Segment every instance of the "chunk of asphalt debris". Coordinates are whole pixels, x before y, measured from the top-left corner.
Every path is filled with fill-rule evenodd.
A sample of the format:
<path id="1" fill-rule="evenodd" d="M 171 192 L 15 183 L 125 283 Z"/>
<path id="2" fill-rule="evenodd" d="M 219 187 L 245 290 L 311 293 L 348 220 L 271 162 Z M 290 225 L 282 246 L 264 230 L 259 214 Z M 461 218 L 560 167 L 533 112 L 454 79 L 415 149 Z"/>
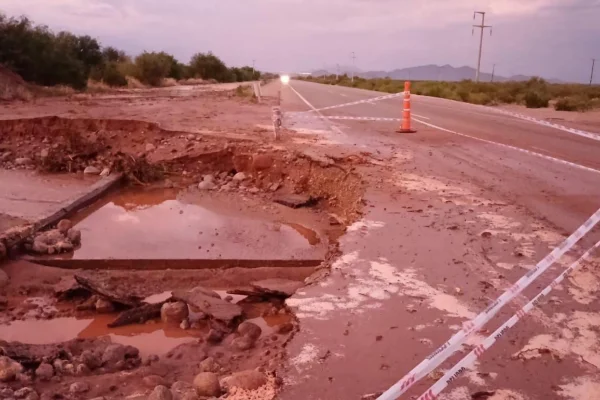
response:
<path id="1" fill-rule="evenodd" d="M 165 302 L 159 302 L 161 303 L 146 304 L 127 310 L 118 315 L 114 321 L 108 324 L 108 328 L 113 328 L 127 325 L 144 323 L 149 320 L 156 319 L 161 317 L 161 308 Z"/>
<path id="2" fill-rule="evenodd" d="M 208 289 L 198 287 L 188 291 L 182 290 L 172 291 L 172 297 L 176 300 L 183 301 L 193 308 L 194 311 L 200 311 L 213 318 L 224 322 L 229 323 L 243 314 L 243 310 L 239 305 L 230 303 L 218 297 L 214 297 Z"/>
<path id="3" fill-rule="evenodd" d="M 263 293 L 278 297 L 283 297 L 285 298 L 290 297 L 299 289 L 304 286 L 302 282 L 285 279 L 274 278 L 259 281 L 251 282 L 251 287 Z"/>
<path id="4" fill-rule="evenodd" d="M 127 293 L 125 289 L 117 288 L 112 285 L 105 282 L 80 275 L 75 275 L 74 277 L 77 283 L 89 291 L 115 303 L 128 307 L 136 307 L 140 305 L 142 301 L 140 297 Z"/>
<path id="5" fill-rule="evenodd" d="M 274 198 L 274 202 L 294 209 L 302 207 L 307 207 L 311 206 L 315 204 L 317 200 L 308 195 L 296 194 L 283 194 Z"/>

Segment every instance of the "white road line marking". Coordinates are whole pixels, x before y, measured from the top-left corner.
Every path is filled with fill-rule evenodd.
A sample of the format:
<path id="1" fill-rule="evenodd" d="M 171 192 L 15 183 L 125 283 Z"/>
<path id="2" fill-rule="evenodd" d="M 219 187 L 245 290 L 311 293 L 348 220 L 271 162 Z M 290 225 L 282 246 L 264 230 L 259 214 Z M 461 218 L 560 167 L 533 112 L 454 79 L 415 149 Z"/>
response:
<path id="1" fill-rule="evenodd" d="M 307 105 L 320 116 L 320 117 L 328 122 L 331 128 L 335 133 L 342 134 L 341 130 L 338 128 L 330 121 L 319 111 L 305 98 L 297 91 L 295 90 L 291 84 L 287 84 L 293 92 Z"/>
<path id="2" fill-rule="evenodd" d="M 544 159 L 563 164 L 573 167 L 585 170 L 589 172 L 600 173 L 600 170 L 595 169 L 571 162 L 542 154 L 528 150 L 492 141 L 469 135 L 457 132 L 449 129 L 443 128 L 433 124 L 425 122 L 415 118 L 415 121 L 425 125 L 436 129 L 472 139 L 483 142 L 496 145 L 539 157 Z"/>
<path id="3" fill-rule="evenodd" d="M 413 116 L 415 116 L 423 119 L 430 120 L 430 118 L 428 117 L 423 116 L 418 114 L 412 113 L 410 114 Z"/>

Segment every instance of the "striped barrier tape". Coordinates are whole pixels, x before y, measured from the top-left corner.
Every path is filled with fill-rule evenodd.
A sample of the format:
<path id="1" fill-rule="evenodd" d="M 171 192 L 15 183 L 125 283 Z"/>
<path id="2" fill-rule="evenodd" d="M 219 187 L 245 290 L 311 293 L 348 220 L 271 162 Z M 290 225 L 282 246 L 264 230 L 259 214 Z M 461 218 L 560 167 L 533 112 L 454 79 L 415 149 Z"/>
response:
<path id="1" fill-rule="evenodd" d="M 396 93 L 357 101 L 321 108 L 311 110 L 307 111 L 297 112 L 291 112 L 287 114 L 301 114 L 310 113 L 339 108 L 360 104 L 370 103 L 372 102 L 395 98 L 404 96 L 406 92 L 402 92 Z"/>
<path id="2" fill-rule="evenodd" d="M 588 259 L 595 249 L 600 248 L 600 241 L 599 241 L 586 252 L 581 257 L 564 271 L 543 290 L 527 304 L 520 309 L 507 321 L 475 348 L 452 368 L 445 373 L 430 389 L 420 396 L 418 400 L 433 400 L 447 387 L 463 373 L 470 366 L 487 350 L 511 328 L 527 315 L 533 308 L 537 306 L 543 297 L 547 296 L 556 286 L 564 280 L 566 276 L 580 266 L 582 262 Z"/>
<path id="3" fill-rule="evenodd" d="M 514 298 L 526 288 L 538 277 L 544 272 L 559 258 L 572 248 L 574 244 L 593 228 L 600 220 L 600 208 L 571 235 L 513 285 L 476 317 L 470 321 L 464 323 L 463 328 L 414 368 L 399 381 L 380 396 L 377 400 L 395 400 L 404 393 L 417 381 L 421 379 L 436 368 L 444 361 L 456 352 L 469 336 L 478 330 L 497 314 L 500 309 Z"/>
<path id="4" fill-rule="evenodd" d="M 563 125 L 551 123 L 552 122 L 537 119 L 529 116 L 500 109 L 489 107 L 485 107 L 499 113 L 512 116 L 517 118 L 535 123 L 540 125 L 549 127 L 571 133 L 594 140 L 600 141 L 600 134 L 596 134 L 591 132 L 581 130 L 567 127 Z"/>

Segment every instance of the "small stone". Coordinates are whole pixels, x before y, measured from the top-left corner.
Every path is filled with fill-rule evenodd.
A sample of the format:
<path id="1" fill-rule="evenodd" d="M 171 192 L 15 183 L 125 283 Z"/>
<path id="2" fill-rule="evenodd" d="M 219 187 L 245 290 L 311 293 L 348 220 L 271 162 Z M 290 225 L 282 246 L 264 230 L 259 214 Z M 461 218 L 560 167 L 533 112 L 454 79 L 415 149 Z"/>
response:
<path id="1" fill-rule="evenodd" d="M 238 182 L 245 181 L 243 180 L 247 179 L 247 175 L 243 172 L 238 172 L 233 176 L 232 180 Z"/>
<path id="2" fill-rule="evenodd" d="M 0 162 L 5 162 L 9 160 L 12 155 L 12 152 L 8 151 L 7 151 L 0 155 Z"/>
<path id="3" fill-rule="evenodd" d="M 249 338 L 254 341 L 255 341 L 260 337 L 262 333 L 262 329 L 257 325 L 249 321 L 245 321 L 238 326 L 237 331 L 240 335 L 245 336 Z"/>
<path id="4" fill-rule="evenodd" d="M 187 137 L 188 140 L 193 140 L 197 137 L 193 134 L 188 134 Z"/>
<path id="5" fill-rule="evenodd" d="M 198 184 L 198 189 L 201 190 L 212 190 L 216 188 L 215 184 L 212 182 L 207 181 L 203 181 Z"/>
<path id="6" fill-rule="evenodd" d="M 115 309 L 114 304 L 110 301 L 103 298 L 98 298 L 96 302 L 95 303 L 95 308 L 98 313 L 110 313 L 114 311 Z"/>
<path id="7" fill-rule="evenodd" d="M 74 247 L 74 246 L 71 242 L 67 241 L 60 241 L 54 246 L 58 253 L 63 252 L 69 252 L 73 251 Z"/>
<path id="8" fill-rule="evenodd" d="M 281 334 L 285 334 L 290 332 L 294 329 L 294 325 L 293 324 L 288 322 L 280 325 L 277 328 L 277 333 Z"/>
<path id="9" fill-rule="evenodd" d="M 235 338 L 231 343 L 231 347 L 232 347 L 238 350 L 244 351 L 249 349 L 253 347 L 255 340 L 253 340 L 249 337 L 245 336 L 240 336 L 242 337 Z"/>
<path id="10" fill-rule="evenodd" d="M 189 313 L 188 307 L 186 303 L 178 301 L 178 302 L 165 303 L 161 309 L 161 320 L 166 323 L 177 324 L 181 324 L 182 321 L 188 317 Z"/>
<path id="11" fill-rule="evenodd" d="M 106 177 L 110 175 L 111 171 L 109 168 L 105 168 L 100 172 L 100 176 L 102 177 Z"/>
<path id="12" fill-rule="evenodd" d="M 256 370 L 247 370 L 245 371 L 237 372 L 230 376 L 225 378 L 221 382 L 221 386 L 228 391 L 232 388 L 236 387 L 247 390 L 255 390 L 267 383 L 267 379 L 264 374 Z"/>
<path id="13" fill-rule="evenodd" d="M 83 393 L 88 391 L 89 390 L 89 386 L 90 385 L 85 382 L 75 382 L 70 385 L 69 390 L 72 393 Z"/>
<path id="14" fill-rule="evenodd" d="M 175 394 L 179 394 L 190 391 L 190 390 L 194 390 L 194 388 L 192 384 L 188 382 L 184 381 L 175 381 L 171 386 L 171 391 L 175 393 Z"/>
<path id="15" fill-rule="evenodd" d="M 150 152 L 155 150 L 156 148 L 157 147 L 153 144 L 151 143 L 147 143 L 149 144 L 146 144 L 145 149 L 146 152 Z"/>
<path id="16" fill-rule="evenodd" d="M 335 214 L 329 214 L 329 224 L 333 226 L 335 226 L 342 225 L 343 223 L 342 219 L 338 216 Z"/>
<path id="17" fill-rule="evenodd" d="M 158 375 L 147 375 L 149 376 L 145 376 L 142 380 L 145 385 L 153 388 L 157 386 L 167 386 L 167 384 L 166 380 L 162 377 Z"/>
<path id="18" fill-rule="evenodd" d="M 72 228 L 68 230 L 67 235 L 68 240 L 74 245 L 76 246 L 80 244 L 81 242 L 81 231 L 77 229 L 73 228 Z"/>
<path id="19" fill-rule="evenodd" d="M 83 172 L 84 174 L 93 175 L 99 175 L 101 171 L 100 169 L 94 166 L 89 166 L 85 168 Z"/>
<path id="20" fill-rule="evenodd" d="M 71 363 L 65 363 L 63 367 L 63 373 L 69 375 L 75 375 L 75 366 Z"/>
<path id="21" fill-rule="evenodd" d="M 260 189 L 256 188 L 257 187 L 253 187 L 249 189 L 248 188 L 248 192 L 252 194 L 256 194 L 260 192 Z"/>
<path id="22" fill-rule="evenodd" d="M 49 155 L 49 149 L 42 149 L 40 152 L 40 158 L 44 159 L 48 157 Z"/>
<path id="23" fill-rule="evenodd" d="M 54 375 L 54 369 L 51 364 L 45 363 L 41 363 L 35 371 L 35 374 L 38 379 L 45 381 L 50 380 Z"/>
<path id="24" fill-rule="evenodd" d="M 226 296 L 225 296 L 223 300 L 227 301 L 228 302 L 232 302 L 233 300 L 233 296 L 229 295 L 228 295 Z"/>
<path id="25" fill-rule="evenodd" d="M 219 343 L 223 340 L 224 336 L 224 333 L 219 330 L 214 329 L 210 329 L 205 339 L 208 343 L 212 343 L 213 344 Z"/>
<path id="26" fill-rule="evenodd" d="M 147 400 L 172 400 L 172 396 L 171 392 L 166 386 L 162 385 L 157 385 L 148 397 Z"/>
<path id="27" fill-rule="evenodd" d="M 31 165 L 33 162 L 32 158 L 22 157 L 20 158 L 16 158 L 15 161 L 15 165 L 20 166 Z"/>
<path id="28" fill-rule="evenodd" d="M 8 382 L 16 379 L 17 376 L 23 369 L 22 365 L 8 357 L 4 356 L 0 356 L 0 382 Z"/>
<path id="29" fill-rule="evenodd" d="M 75 368 L 75 375 L 80 376 L 84 376 L 88 374 L 89 374 L 90 370 L 85 364 L 78 364 Z"/>
<path id="30" fill-rule="evenodd" d="M 218 372 L 220 368 L 219 364 L 215 361 L 213 357 L 208 357 L 199 364 L 199 368 L 201 372 Z"/>
<path id="31" fill-rule="evenodd" d="M 273 192 L 277 191 L 280 187 L 280 183 L 277 182 L 270 185 L 269 189 L 272 193 Z"/>
<path id="32" fill-rule="evenodd" d="M 111 344 L 106 347 L 102 356 L 102 365 L 108 365 L 113 366 L 120 361 L 124 360 L 127 353 L 127 349 L 126 346 L 119 344 Z"/>
<path id="33" fill-rule="evenodd" d="M 180 328 L 184 330 L 186 330 L 190 329 L 190 323 L 188 319 L 185 319 L 181 321 Z"/>
<path id="34" fill-rule="evenodd" d="M 214 175 L 210 174 L 208 174 L 203 176 L 203 182 L 209 182 L 214 183 L 215 177 L 214 179 Z"/>
<path id="35" fill-rule="evenodd" d="M 46 244 L 39 240 L 35 240 L 32 247 L 32 251 L 35 253 L 40 254 L 47 254 L 48 252 L 48 247 Z"/>
<path id="36" fill-rule="evenodd" d="M 197 374 L 193 381 L 193 385 L 196 391 L 199 396 L 219 396 L 221 392 L 221 388 L 217 374 L 210 372 L 204 372 Z"/>

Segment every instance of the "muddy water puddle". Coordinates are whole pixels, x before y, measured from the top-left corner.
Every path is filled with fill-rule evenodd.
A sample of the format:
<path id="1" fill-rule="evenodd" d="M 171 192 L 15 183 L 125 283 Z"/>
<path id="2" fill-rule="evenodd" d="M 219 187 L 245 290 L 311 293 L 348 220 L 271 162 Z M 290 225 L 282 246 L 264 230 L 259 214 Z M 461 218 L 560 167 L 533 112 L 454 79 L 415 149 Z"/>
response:
<path id="1" fill-rule="evenodd" d="M 82 234 L 82 246 L 74 252 L 73 259 L 237 259 L 245 260 L 296 259 L 321 259 L 327 251 L 317 232 L 303 225 L 254 217 L 251 213 L 234 215 L 223 213 L 200 204 L 179 201 L 177 191 L 172 189 L 140 191 L 124 190 L 111 195 L 101 203 L 79 214 L 75 219 Z"/>

